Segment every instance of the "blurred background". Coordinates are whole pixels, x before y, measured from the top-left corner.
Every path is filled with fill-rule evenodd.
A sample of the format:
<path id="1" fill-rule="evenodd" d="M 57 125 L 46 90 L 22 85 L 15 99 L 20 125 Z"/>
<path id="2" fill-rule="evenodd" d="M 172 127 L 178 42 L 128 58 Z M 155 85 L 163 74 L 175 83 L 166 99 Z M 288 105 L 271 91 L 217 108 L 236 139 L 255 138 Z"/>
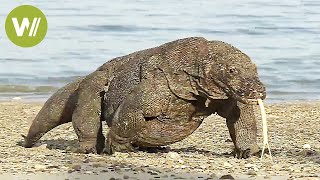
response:
<path id="1" fill-rule="evenodd" d="M 100 0 L 82 1 L 71 0 L 23 1 L 2 0 L 0 8 L 0 100 L 7 100 L 17 97 L 30 101 L 44 101 L 58 88 L 70 82 L 77 77 L 85 75 L 93 71 L 103 63 L 115 57 L 125 55 L 132 52 L 159 45 L 169 41 L 190 36 L 202 36 L 210 40 L 220 40 L 230 43 L 250 56 L 257 65 L 261 79 L 267 88 L 267 102 L 272 103 L 303 100 L 320 100 L 320 1 L 316 0 L 257 0 L 200 0 L 196 1 L 186 0 L 163 0 L 159 1 L 147 0 L 132 0 L 104 1 Z M 10 42 L 6 35 L 4 27 L 6 17 L 13 8 L 25 4 L 33 5 L 42 10 L 47 17 L 49 29 L 46 37 L 40 45 L 26 49 L 16 46 Z"/>

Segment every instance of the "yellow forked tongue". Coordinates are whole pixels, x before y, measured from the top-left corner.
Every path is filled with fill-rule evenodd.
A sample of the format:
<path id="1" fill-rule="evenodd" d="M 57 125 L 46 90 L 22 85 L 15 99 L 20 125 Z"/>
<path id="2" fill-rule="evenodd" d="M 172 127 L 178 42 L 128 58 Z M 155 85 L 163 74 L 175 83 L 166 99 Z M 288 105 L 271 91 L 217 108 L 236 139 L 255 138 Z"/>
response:
<path id="1" fill-rule="evenodd" d="M 263 102 L 261 99 L 257 99 L 258 103 L 259 104 L 262 118 L 263 132 L 263 147 L 261 155 L 261 160 L 262 160 L 265 148 L 267 147 L 268 148 L 271 160 L 272 160 L 271 152 L 270 147 L 268 141 L 268 136 L 267 125 L 266 114 Z"/>

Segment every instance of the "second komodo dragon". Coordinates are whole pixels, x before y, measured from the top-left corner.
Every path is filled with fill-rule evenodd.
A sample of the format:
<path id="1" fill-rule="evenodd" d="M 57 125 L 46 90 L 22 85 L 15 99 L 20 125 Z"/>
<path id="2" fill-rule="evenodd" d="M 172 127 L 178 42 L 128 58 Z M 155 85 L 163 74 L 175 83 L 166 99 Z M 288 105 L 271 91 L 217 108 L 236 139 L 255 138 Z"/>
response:
<path id="1" fill-rule="evenodd" d="M 215 112 L 226 119 L 227 126 L 235 148 L 236 158 L 246 158 L 258 151 L 256 139 L 257 133 L 256 120 L 253 110 L 253 106 L 258 98 L 264 99 L 266 95 L 265 88 L 258 77 L 256 66 L 252 62 L 248 56 L 229 44 L 219 41 L 209 41 L 200 37 L 191 37 L 170 42 L 157 47 L 140 51 L 108 61 L 92 73 L 60 89 L 48 99 L 34 120 L 25 139 L 24 146 L 31 147 L 47 132 L 63 123 L 72 122 L 80 144 L 79 151 L 86 153 L 101 153 L 104 147 L 107 153 L 112 153 L 116 151 L 132 151 L 140 147 L 144 148 L 164 146 L 184 139 L 197 129 L 205 117 Z M 106 120 L 110 128 L 106 142 L 102 130 L 102 120 Z"/>

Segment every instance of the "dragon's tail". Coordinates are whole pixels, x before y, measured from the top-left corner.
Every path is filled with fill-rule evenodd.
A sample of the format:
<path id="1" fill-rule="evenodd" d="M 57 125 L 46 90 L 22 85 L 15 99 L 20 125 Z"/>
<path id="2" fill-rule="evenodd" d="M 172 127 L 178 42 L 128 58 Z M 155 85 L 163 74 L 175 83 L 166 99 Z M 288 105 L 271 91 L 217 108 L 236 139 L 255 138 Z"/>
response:
<path id="1" fill-rule="evenodd" d="M 69 84 L 60 89 L 49 98 L 44 105 L 33 121 L 29 129 L 27 136 L 23 135 L 24 139 L 23 146 L 27 148 L 31 147 L 45 134 L 49 131 L 58 126 L 62 124 L 67 123 L 72 121 L 72 115 L 76 105 L 77 101 L 77 90 L 80 83 L 82 79 L 81 79 Z"/>

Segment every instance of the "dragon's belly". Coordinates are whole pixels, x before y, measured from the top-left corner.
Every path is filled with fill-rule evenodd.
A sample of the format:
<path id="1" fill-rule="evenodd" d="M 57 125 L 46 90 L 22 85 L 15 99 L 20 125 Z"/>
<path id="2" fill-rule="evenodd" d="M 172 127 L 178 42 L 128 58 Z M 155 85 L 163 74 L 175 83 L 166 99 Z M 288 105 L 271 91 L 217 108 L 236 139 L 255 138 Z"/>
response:
<path id="1" fill-rule="evenodd" d="M 183 123 L 165 123 L 154 120 L 155 121 L 150 121 L 145 124 L 143 128 L 137 133 L 137 138 L 135 144 L 139 146 L 148 147 L 154 147 L 166 145 L 174 143 L 180 141 L 184 139 L 194 132 L 199 126 L 201 123 L 201 121 L 191 121 Z"/>
<path id="2" fill-rule="evenodd" d="M 137 138 L 135 143 L 139 146 L 150 147 L 154 147 L 166 145 L 174 143 L 180 141 L 184 139 L 194 132 L 199 126 L 202 122 L 205 116 L 199 116 L 197 112 L 195 107 L 189 102 L 179 99 L 173 99 L 169 105 L 166 112 L 161 115 L 156 117 L 153 119 L 145 121 L 137 133 Z"/>

